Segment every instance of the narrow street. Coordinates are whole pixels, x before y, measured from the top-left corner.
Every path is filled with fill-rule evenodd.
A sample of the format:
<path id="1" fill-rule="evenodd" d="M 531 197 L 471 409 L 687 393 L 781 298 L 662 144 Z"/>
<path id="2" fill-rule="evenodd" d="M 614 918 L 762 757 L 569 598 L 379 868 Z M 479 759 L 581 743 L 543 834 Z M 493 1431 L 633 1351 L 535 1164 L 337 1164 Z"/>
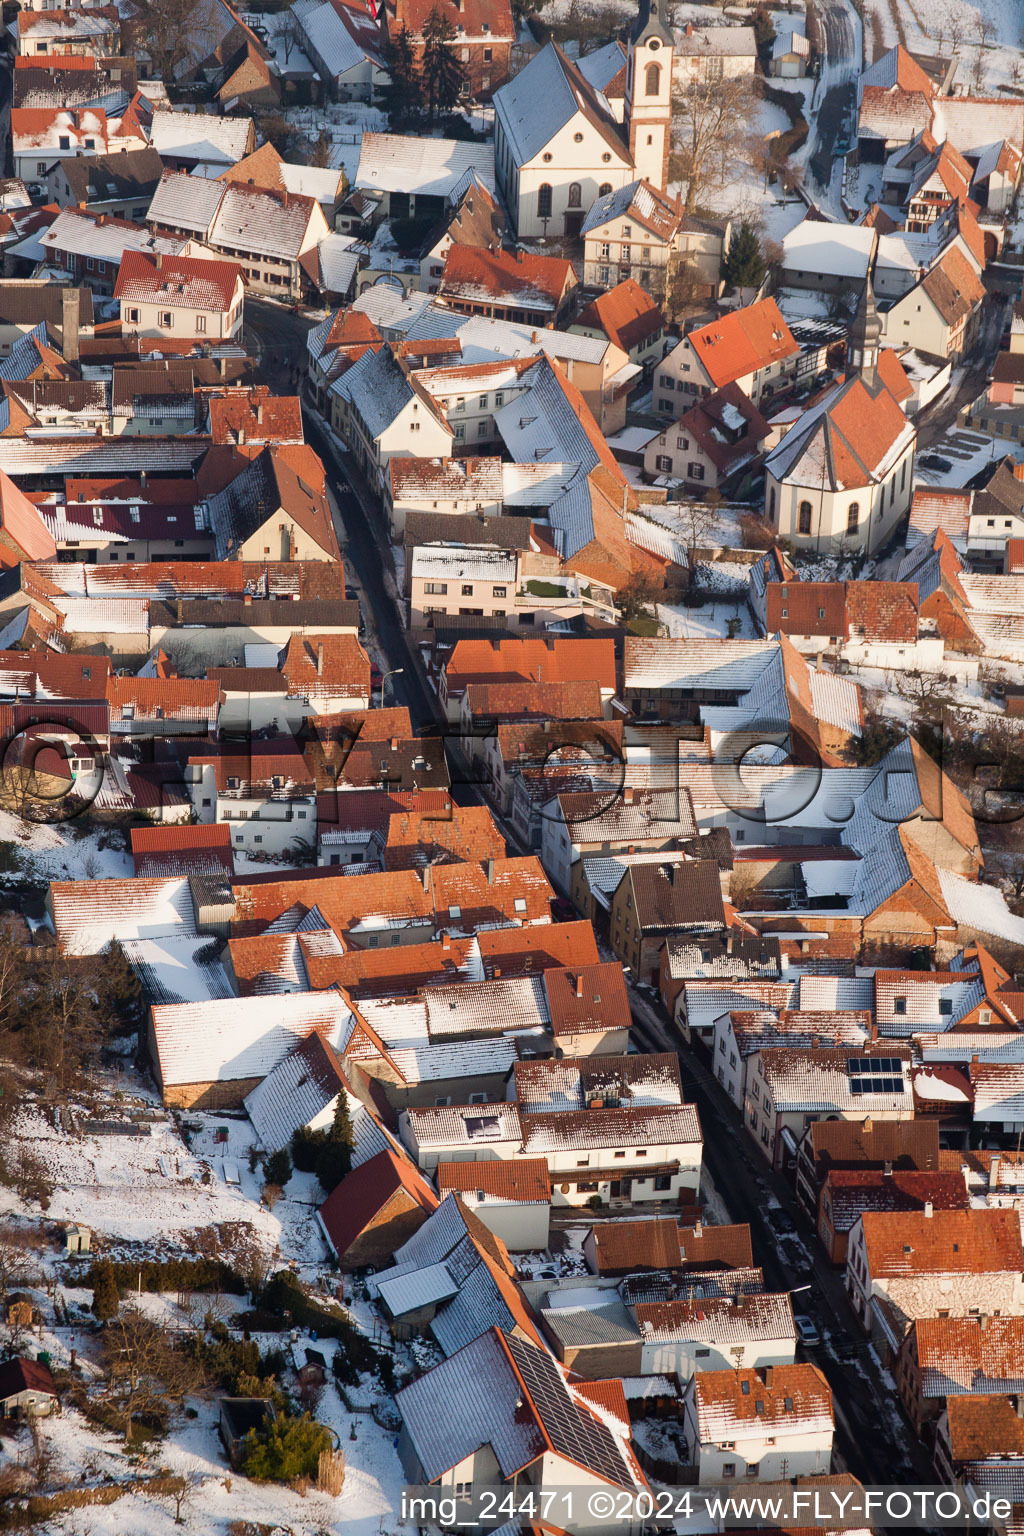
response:
<path id="1" fill-rule="evenodd" d="M 830 193 L 835 177 L 841 174 L 834 159 L 837 149 L 844 147 L 845 124 L 851 119 L 856 105 L 856 74 L 861 66 L 863 51 L 863 34 L 861 21 L 849 0 L 817 0 L 816 8 L 825 53 L 810 115 L 813 138 L 807 167 L 825 205 L 836 202 L 833 212 L 838 212 L 837 200 Z"/>
<path id="2" fill-rule="evenodd" d="M 814 1319 L 824 1344 L 800 1351 L 823 1371 L 832 1389 L 836 1414 L 836 1449 L 846 1468 L 865 1483 L 932 1483 L 935 1479 L 930 1455 L 909 1429 L 897 1442 L 891 1430 L 898 1404 L 890 1388 L 880 1379 L 865 1338 L 847 1299 L 841 1271 L 829 1265 L 795 1197 L 791 1184 L 762 1158 L 741 1125 L 737 1109 L 714 1078 L 697 1049 L 687 1046 L 663 1009 L 630 986 L 630 999 L 634 1022 L 632 1038 L 641 1050 L 677 1052 L 687 1100 L 697 1105 L 703 1132 L 705 1165 L 733 1220 L 750 1223 L 756 1263 L 762 1265 L 768 1290 L 794 1291 L 793 1309 Z M 798 1234 L 779 1236 L 766 1216 L 772 1199 L 796 1221 Z M 829 1333 L 851 1338 L 853 1349 L 843 1348 L 852 1358 L 840 1360 L 827 1348 Z"/>

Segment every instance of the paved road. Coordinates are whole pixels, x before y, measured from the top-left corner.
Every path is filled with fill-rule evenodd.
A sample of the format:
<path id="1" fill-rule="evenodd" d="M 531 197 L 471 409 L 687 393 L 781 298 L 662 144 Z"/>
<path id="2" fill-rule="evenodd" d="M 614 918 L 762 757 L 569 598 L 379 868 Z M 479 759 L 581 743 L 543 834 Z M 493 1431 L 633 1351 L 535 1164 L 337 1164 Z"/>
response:
<path id="1" fill-rule="evenodd" d="M 814 100 L 812 123 L 813 142 L 808 162 L 809 170 L 823 201 L 828 202 L 836 149 L 844 143 L 844 121 L 852 115 L 856 100 L 856 77 L 862 62 L 862 26 L 850 0 L 817 0 L 817 13 L 825 52 Z"/>
<path id="2" fill-rule="evenodd" d="M 918 454 L 941 446 L 941 442 L 955 424 L 959 412 L 979 396 L 989 381 L 1004 327 L 1008 322 L 1012 301 L 998 290 L 989 290 L 983 306 L 978 336 L 970 351 L 969 363 L 952 387 L 918 418 Z"/>
<path id="3" fill-rule="evenodd" d="M 894 1433 L 896 1397 L 880 1377 L 846 1295 L 842 1274 L 828 1263 L 785 1177 L 772 1171 L 740 1125 L 737 1109 L 713 1076 L 701 1047 L 689 1048 L 660 1005 L 631 987 L 630 998 L 634 1019 L 633 1037 L 641 1050 L 674 1050 L 679 1056 L 685 1096 L 698 1106 L 704 1136 L 704 1160 L 710 1177 L 733 1219 L 751 1225 L 755 1262 L 763 1266 L 767 1288 L 796 1292 L 793 1310 L 813 1317 L 824 1339 L 831 1333 L 852 1335 L 856 1348 L 852 1359 L 840 1361 L 825 1345 L 802 1353 L 822 1369 L 832 1389 L 836 1416 L 836 1450 L 846 1469 L 866 1483 L 930 1483 L 936 1481 L 930 1457 L 906 1423 L 903 1433 Z M 768 1222 L 769 1195 L 798 1222 L 799 1238 L 777 1236 Z"/>

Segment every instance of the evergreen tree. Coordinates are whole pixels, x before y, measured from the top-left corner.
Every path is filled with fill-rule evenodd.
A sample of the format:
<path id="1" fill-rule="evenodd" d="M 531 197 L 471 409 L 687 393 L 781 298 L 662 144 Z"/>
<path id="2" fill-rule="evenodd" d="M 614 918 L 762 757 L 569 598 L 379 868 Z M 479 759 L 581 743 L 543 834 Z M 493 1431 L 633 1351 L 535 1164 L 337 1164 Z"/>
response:
<path id="1" fill-rule="evenodd" d="M 242 1466 L 245 1475 L 253 1479 L 288 1482 L 298 1477 L 316 1477 L 321 1452 L 333 1450 L 333 1438 L 329 1429 L 311 1418 L 308 1414 L 298 1417 L 280 1413 L 275 1419 L 248 1433 L 244 1443 Z"/>
<path id="2" fill-rule="evenodd" d="M 264 1166 L 266 1183 L 283 1188 L 292 1176 L 292 1163 L 287 1148 L 280 1148 L 268 1157 Z"/>
<path id="3" fill-rule="evenodd" d="M 457 36 L 453 22 L 435 6 L 430 12 L 423 27 L 422 81 L 427 98 L 428 122 L 433 125 L 437 114 L 451 111 L 457 106 L 467 77 L 465 68 L 453 49 Z"/>
<path id="4" fill-rule="evenodd" d="M 324 1193 L 330 1193 L 351 1170 L 354 1136 L 346 1096 L 343 1091 L 338 1098 L 333 1122 L 317 1158 L 316 1173 Z"/>
<path id="5" fill-rule="evenodd" d="M 403 126 L 418 112 L 422 87 L 416 64 L 411 35 L 405 23 L 394 36 L 389 38 L 384 51 L 385 64 L 390 83 L 382 89 L 385 110 L 392 128 Z"/>
<path id="6" fill-rule="evenodd" d="M 744 220 L 732 238 L 726 264 L 726 276 L 729 283 L 736 288 L 759 288 L 768 268 L 756 232 L 748 221 Z"/>
<path id="7" fill-rule="evenodd" d="M 93 1290 L 92 1311 L 99 1321 L 107 1321 L 117 1315 L 120 1303 L 119 1293 L 113 1264 L 110 1259 L 101 1259 L 93 1266 Z"/>

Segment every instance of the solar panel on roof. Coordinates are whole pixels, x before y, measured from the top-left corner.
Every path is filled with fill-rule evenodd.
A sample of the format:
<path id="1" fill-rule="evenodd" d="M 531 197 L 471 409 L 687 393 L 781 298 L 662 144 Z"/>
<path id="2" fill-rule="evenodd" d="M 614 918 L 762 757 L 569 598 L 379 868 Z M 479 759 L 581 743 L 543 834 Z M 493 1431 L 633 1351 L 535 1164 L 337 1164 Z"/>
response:
<path id="1" fill-rule="evenodd" d="M 556 1452 L 583 1467 L 589 1468 L 612 1483 L 628 1487 L 634 1485 L 628 1469 L 609 1429 L 578 1405 L 571 1395 L 553 1359 L 542 1351 L 510 1336 L 506 1342 L 536 1410 Z"/>

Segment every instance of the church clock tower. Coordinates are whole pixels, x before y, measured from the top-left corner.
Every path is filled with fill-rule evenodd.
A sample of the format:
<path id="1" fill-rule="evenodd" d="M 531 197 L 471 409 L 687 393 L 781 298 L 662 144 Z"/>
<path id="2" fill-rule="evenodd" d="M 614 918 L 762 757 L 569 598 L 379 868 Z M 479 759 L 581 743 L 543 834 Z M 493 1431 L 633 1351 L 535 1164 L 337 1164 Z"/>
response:
<path id="1" fill-rule="evenodd" d="M 631 32 L 628 46 L 625 116 L 629 137 L 629 147 L 636 174 L 663 191 L 667 189 L 672 107 L 673 38 L 666 16 L 667 0 L 642 0 L 639 16 Z"/>

